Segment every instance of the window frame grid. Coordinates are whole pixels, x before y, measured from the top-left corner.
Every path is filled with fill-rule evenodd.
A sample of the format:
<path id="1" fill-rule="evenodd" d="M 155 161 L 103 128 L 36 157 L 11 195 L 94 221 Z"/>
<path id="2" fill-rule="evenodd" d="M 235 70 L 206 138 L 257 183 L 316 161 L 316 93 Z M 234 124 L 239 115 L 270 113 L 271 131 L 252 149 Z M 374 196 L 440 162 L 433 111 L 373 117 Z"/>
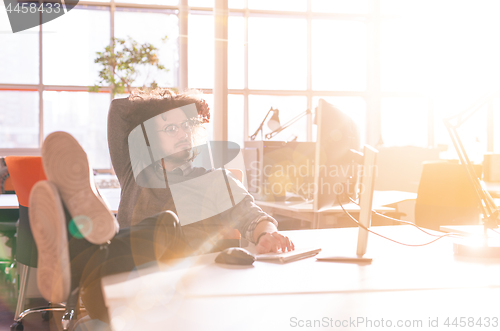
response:
<path id="1" fill-rule="evenodd" d="M 380 80 L 380 26 L 383 19 L 390 16 L 381 14 L 380 7 L 380 0 L 373 0 L 372 10 L 365 14 L 352 14 L 320 13 L 312 11 L 312 0 L 307 0 L 307 10 L 302 12 L 291 11 L 257 10 L 248 8 L 248 0 L 245 0 L 244 9 L 229 8 L 228 14 L 237 13 L 244 18 L 244 78 L 243 89 L 228 89 L 228 94 L 243 95 L 244 123 L 243 131 L 245 142 L 249 139 L 248 119 L 249 115 L 248 102 L 250 95 L 303 96 L 307 97 L 307 107 L 311 110 L 314 106 L 312 102 L 313 98 L 319 96 L 354 96 L 364 98 L 366 103 L 367 143 L 375 145 L 380 141 L 381 133 L 381 99 L 385 97 L 425 97 L 429 100 L 427 113 L 428 133 L 428 146 L 435 146 L 435 120 L 432 97 L 411 91 L 405 92 L 382 92 Z M 303 90 L 260 90 L 248 88 L 248 21 L 251 16 L 284 17 L 299 17 L 307 19 L 307 88 Z M 362 20 L 367 23 L 368 43 L 367 86 L 365 91 L 318 91 L 312 89 L 312 22 L 317 19 L 342 20 Z M 181 90 L 188 88 L 189 84 L 187 77 L 188 70 L 187 55 L 187 41 L 183 42 L 182 38 L 187 39 L 187 18 L 190 13 L 213 12 L 215 8 L 197 7 L 188 7 L 188 0 L 179 0 L 178 6 L 164 5 L 122 3 L 113 0 L 109 2 L 87 1 L 80 1 L 78 6 L 82 8 L 95 7 L 110 7 L 110 37 L 114 38 L 114 15 L 117 8 L 169 10 L 175 11 L 179 18 L 179 78 L 178 85 Z M 43 25 L 39 28 L 39 84 L 0 84 L 0 91 L 39 91 L 39 147 L 43 141 L 43 91 L 49 91 L 88 92 L 88 86 L 43 85 Z M 488 104 L 487 149 L 491 153 L 494 149 L 493 103 L 491 100 Z M 6 148 L 0 149 L 0 154 L 5 155 L 40 154 L 40 148 Z M 307 140 L 312 141 L 312 115 L 308 115 L 307 120 Z M 213 89 L 199 88 L 205 93 L 213 94 Z M 102 93 L 110 93 L 110 86 L 101 88 Z"/>

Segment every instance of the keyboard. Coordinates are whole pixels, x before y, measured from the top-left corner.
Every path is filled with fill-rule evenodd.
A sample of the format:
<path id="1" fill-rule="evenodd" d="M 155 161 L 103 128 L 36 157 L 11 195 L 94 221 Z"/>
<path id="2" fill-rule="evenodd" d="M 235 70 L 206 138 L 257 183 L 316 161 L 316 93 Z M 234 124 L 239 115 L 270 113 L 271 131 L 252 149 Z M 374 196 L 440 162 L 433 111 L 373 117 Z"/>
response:
<path id="1" fill-rule="evenodd" d="M 256 255 L 256 261 L 260 261 L 280 263 L 285 263 L 294 261 L 314 256 L 318 254 L 321 250 L 321 248 L 309 248 L 305 249 L 295 249 L 297 250 L 281 253 L 270 253 L 260 254 Z"/>

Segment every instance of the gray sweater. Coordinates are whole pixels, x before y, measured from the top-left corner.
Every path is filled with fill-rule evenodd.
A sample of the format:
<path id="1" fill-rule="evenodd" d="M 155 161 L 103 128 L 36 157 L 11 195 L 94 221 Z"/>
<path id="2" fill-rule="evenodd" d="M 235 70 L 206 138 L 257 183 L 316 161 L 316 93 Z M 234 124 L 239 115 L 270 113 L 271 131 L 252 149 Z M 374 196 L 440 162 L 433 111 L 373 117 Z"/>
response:
<path id="1" fill-rule="evenodd" d="M 150 100 L 146 102 L 141 100 L 115 99 L 111 104 L 108 116 L 108 141 L 111 161 L 121 186 L 121 198 L 117 218 L 121 228 L 132 226 L 151 216 L 165 210 L 171 210 L 177 212 L 169 187 L 163 188 L 147 188 L 139 186 L 134 178 L 128 144 L 128 136 L 132 130 L 146 120 L 160 114 L 166 109 L 172 109 L 172 104 L 168 105 L 160 100 Z M 264 212 L 255 204 L 252 196 L 243 188 L 244 196 L 236 206 L 217 215 L 188 225 L 183 226 L 183 232 L 193 247 L 205 247 L 208 252 L 219 238 L 218 234 L 222 226 L 228 226 L 238 229 L 243 236 L 252 241 L 254 227 L 262 220 L 267 220 L 277 224 L 275 220 Z M 197 168 L 191 175 L 199 176 L 207 170 Z M 235 178 L 229 175 L 228 180 L 238 182 Z M 225 186 L 219 189 L 227 189 Z"/>

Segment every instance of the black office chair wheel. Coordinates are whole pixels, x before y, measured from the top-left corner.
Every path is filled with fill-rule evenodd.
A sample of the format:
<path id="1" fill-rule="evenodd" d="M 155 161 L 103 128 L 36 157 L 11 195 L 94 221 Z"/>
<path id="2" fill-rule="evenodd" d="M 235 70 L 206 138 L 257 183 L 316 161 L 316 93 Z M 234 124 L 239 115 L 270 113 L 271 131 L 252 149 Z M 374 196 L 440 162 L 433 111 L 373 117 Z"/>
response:
<path id="1" fill-rule="evenodd" d="M 18 321 L 20 322 L 15 322 L 10 326 L 10 330 L 13 331 L 23 331 L 24 329 L 22 322 L 23 321 Z"/>
<path id="2" fill-rule="evenodd" d="M 50 311 L 43 311 L 41 315 L 43 320 L 45 321 L 49 321 L 52 317 L 52 312 Z"/>

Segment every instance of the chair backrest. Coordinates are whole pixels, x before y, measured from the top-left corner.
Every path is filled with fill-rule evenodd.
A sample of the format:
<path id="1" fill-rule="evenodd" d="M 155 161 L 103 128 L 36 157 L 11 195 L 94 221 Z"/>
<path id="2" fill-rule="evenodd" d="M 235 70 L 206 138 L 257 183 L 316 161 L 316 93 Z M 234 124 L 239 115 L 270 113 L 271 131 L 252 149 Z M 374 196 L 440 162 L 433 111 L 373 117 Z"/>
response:
<path id="1" fill-rule="evenodd" d="M 32 188 L 36 182 L 47 179 L 43 169 L 42 160 L 40 156 L 8 156 L 5 159 L 12 183 L 19 202 L 19 223 L 16 244 L 16 260 L 21 263 L 35 268 L 37 264 L 37 251 L 30 227 L 28 211 L 29 205 L 29 196 Z"/>
<path id="2" fill-rule="evenodd" d="M 417 192 L 420 178 L 422 173 L 423 162 L 430 161 L 434 161 L 439 159 L 439 150 L 434 148 L 426 148 L 415 146 L 394 146 L 392 147 L 380 147 L 377 159 L 377 175 L 375 181 L 375 190 L 393 190 L 411 192 Z"/>
<path id="3" fill-rule="evenodd" d="M 473 187 L 463 166 L 457 162 L 442 161 L 424 163 L 415 206 L 415 223 L 420 226 L 427 228 L 438 230 L 440 225 L 469 225 L 478 224 L 479 220 L 479 204 Z M 476 173 L 480 178 L 481 174 L 481 165 L 474 165 Z"/>

